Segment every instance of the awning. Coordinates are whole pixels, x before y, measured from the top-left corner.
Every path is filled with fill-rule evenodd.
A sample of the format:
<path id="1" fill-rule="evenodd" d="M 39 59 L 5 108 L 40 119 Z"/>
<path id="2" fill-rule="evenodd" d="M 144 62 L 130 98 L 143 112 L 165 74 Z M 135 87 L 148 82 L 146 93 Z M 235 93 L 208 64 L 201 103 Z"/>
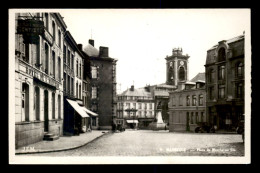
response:
<path id="1" fill-rule="evenodd" d="M 127 123 L 138 123 L 138 120 L 126 120 Z"/>
<path id="2" fill-rule="evenodd" d="M 99 115 L 89 110 L 85 107 L 82 107 L 84 111 L 93 116 L 97 116 Z"/>
<path id="3" fill-rule="evenodd" d="M 75 109 L 80 116 L 84 118 L 87 117 L 89 117 L 89 115 L 85 112 L 81 106 L 79 106 L 77 102 L 72 100 L 67 99 L 67 100 L 71 106 Z"/>

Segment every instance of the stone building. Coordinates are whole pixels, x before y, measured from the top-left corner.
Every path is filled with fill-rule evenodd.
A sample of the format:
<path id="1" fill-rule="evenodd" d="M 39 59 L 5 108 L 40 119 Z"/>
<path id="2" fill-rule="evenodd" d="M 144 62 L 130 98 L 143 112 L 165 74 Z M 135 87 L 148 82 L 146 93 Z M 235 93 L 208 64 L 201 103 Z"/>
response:
<path id="1" fill-rule="evenodd" d="M 209 117 L 208 121 L 213 125 L 217 126 L 217 129 L 234 130 L 237 125 L 238 121 L 243 118 L 244 110 L 244 74 L 244 35 L 242 35 L 231 39 L 219 41 L 218 43 L 207 51 L 207 57 L 205 66 L 206 74 L 206 86 L 207 96 L 206 101 L 207 113 Z"/>
<path id="2" fill-rule="evenodd" d="M 90 111 L 91 107 L 91 71 L 90 58 L 83 50 L 83 46 L 82 44 L 78 44 L 78 47 L 80 51 L 84 56 L 83 57 L 83 78 L 82 83 L 83 81 L 82 90 L 82 99 L 85 110 L 90 117 L 91 118 L 85 119 L 87 120 L 86 124 L 88 129 L 98 129 L 98 114 L 94 113 L 95 112 Z"/>
<path id="3" fill-rule="evenodd" d="M 205 73 L 199 73 L 191 80 L 187 82 L 179 82 L 178 89 L 172 92 L 170 92 L 169 101 L 169 130 L 170 132 L 177 131 L 193 131 L 197 127 L 197 123 L 200 122 L 206 122 L 206 102 L 205 79 Z"/>
<path id="4" fill-rule="evenodd" d="M 98 122 L 99 129 L 112 129 L 112 123 L 113 119 L 116 115 L 116 64 L 117 60 L 109 57 L 108 47 L 104 47 L 100 46 L 99 50 L 94 47 L 94 40 L 89 40 L 89 45 L 85 46 L 83 50 L 88 57 L 90 58 L 91 68 L 91 110 L 99 115 Z M 97 124 L 94 120 L 93 122 Z"/>
<path id="5" fill-rule="evenodd" d="M 135 89 L 132 85 L 131 88 L 126 90 L 121 94 L 116 97 L 118 97 L 117 102 L 117 114 L 116 123 L 118 124 L 122 124 L 124 127 L 129 128 L 135 128 L 137 127 L 141 129 L 145 129 L 148 128 L 149 124 L 154 120 L 155 116 L 155 107 L 154 100 L 150 91 L 149 85 L 148 87 Z"/>
<path id="6" fill-rule="evenodd" d="M 45 138 L 56 139 L 63 134 L 63 85 L 62 81 L 63 61 L 63 37 L 66 30 L 66 25 L 59 13 L 15 13 L 15 25 L 16 29 L 15 40 L 15 144 L 16 148 L 37 142 L 42 140 Z M 36 32 L 29 32 L 33 29 Z"/>

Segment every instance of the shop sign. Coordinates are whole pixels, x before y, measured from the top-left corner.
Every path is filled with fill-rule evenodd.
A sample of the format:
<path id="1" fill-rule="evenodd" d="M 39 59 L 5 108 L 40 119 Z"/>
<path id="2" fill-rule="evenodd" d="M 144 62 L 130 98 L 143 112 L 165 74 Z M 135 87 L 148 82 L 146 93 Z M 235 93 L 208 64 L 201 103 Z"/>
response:
<path id="1" fill-rule="evenodd" d="M 39 35 L 43 35 L 44 33 L 44 22 L 40 20 L 31 19 L 21 20 L 23 19 L 18 19 L 17 34 L 22 34 L 24 39 L 24 43 L 37 44 L 38 44 L 39 40 Z"/>

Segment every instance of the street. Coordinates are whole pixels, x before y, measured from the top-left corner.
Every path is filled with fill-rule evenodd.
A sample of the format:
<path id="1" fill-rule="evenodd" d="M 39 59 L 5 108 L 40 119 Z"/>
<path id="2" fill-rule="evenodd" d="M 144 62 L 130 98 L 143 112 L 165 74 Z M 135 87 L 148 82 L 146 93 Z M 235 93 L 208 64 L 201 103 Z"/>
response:
<path id="1" fill-rule="evenodd" d="M 225 134 L 189 133 L 185 133 L 162 131 L 136 130 L 126 130 L 125 132 L 119 133 L 108 133 L 100 138 L 84 146 L 77 149 L 65 151 L 48 153 L 36 154 L 32 154 L 27 156 L 97 156 L 244 156 L 244 145 L 242 141 L 241 135 L 235 134 Z"/>

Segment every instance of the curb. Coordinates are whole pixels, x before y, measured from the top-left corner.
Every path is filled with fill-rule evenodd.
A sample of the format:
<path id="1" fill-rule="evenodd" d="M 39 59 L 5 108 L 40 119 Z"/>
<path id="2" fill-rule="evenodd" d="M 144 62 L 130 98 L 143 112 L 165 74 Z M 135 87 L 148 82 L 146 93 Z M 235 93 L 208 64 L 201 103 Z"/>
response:
<path id="1" fill-rule="evenodd" d="M 16 155 L 30 154 L 45 153 L 49 153 L 53 152 L 66 151 L 79 148 L 88 144 L 96 140 L 105 135 L 109 133 L 110 132 L 107 132 L 103 133 L 99 136 L 87 142 L 77 146 L 66 148 L 62 149 L 48 150 L 36 151 L 22 152 L 18 152 L 14 154 Z"/>

